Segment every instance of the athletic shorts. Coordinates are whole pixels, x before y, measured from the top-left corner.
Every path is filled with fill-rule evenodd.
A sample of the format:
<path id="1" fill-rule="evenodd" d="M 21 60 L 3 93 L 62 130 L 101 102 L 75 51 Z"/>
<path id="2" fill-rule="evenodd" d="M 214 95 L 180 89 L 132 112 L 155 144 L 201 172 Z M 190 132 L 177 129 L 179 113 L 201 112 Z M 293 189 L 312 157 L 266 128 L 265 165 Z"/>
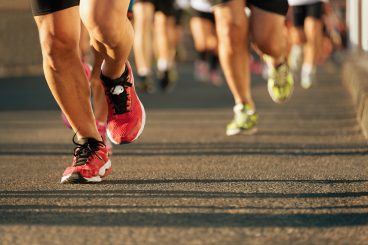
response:
<path id="1" fill-rule="evenodd" d="M 128 12 L 127 17 L 128 15 L 129 20 L 132 20 L 133 16 L 133 10 L 134 0 L 131 0 L 128 8 Z"/>
<path id="2" fill-rule="evenodd" d="M 266 11 L 281 15 L 286 16 L 288 9 L 289 5 L 287 0 L 247 0 L 247 5 L 252 5 Z M 232 0 L 210 0 L 212 6 L 225 3 L 230 1 Z"/>
<path id="3" fill-rule="evenodd" d="M 213 23 L 215 23 L 215 18 L 213 13 L 212 12 L 208 12 L 200 11 L 195 9 L 191 9 L 193 10 L 193 16 L 201 18 L 208 20 Z"/>
<path id="4" fill-rule="evenodd" d="M 79 5 L 80 0 L 31 0 L 31 4 L 33 15 L 36 16 L 48 14 L 58 11 L 62 10 Z M 131 0 L 130 6 L 132 6 L 132 2 L 135 0 Z"/>
<path id="5" fill-rule="evenodd" d="M 299 27 L 303 27 L 304 25 L 305 18 L 310 17 L 320 20 L 322 16 L 323 12 L 323 4 L 322 2 L 318 2 L 313 4 L 303 5 L 292 6 L 293 14 L 293 20 L 294 26 Z"/>
<path id="6" fill-rule="evenodd" d="M 155 12 L 162 12 L 164 15 L 169 16 L 175 16 L 175 10 L 174 6 L 175 0 L 135 0 L 136 3 L 143 2 L 148 2 L 153 4 L 155 9 Z"/>

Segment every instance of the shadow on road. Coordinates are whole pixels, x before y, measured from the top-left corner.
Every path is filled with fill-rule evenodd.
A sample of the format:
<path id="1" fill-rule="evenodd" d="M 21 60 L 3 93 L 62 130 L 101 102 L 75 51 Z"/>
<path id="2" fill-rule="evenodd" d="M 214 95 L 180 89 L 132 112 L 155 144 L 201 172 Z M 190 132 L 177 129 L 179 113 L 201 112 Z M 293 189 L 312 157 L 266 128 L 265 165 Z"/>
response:
<path id="1" fill-rule="evenodd" d="M 333 144 L 329 145 L 323 144 L 296 144 L 279 143 L 275 144 L 265 143 L 244 142 L 236 143 L 231 142 L 207 143 L 159 143 L 141 143 L 132 145 L 128 145 L 123 148 L 121 147 L 114 149 L 114 156 L 186 156 L 189 154 L 193 156 L 242 155 L 282 155 L 305 156 L 317 156 L 340 155 L 355 156 L 364 155 L 368 155 L 368 149 L 367 145 L 361 144 Z M 72 151 L 72 147 L 67 144 L 22 144 L 21 148 L 18 144 L 0 144 L 0 155 L 30 155 L 28 156 L 69 155 Z"/>
<path id="2" fill-rule="evenodd" d="M 287 210 L 281 207 L 274 208 L 245 206 L 238 208 L 231 207 L 199 206 L 134 206 L 118 205 L 108 206 L 104 205 L 98 206 L 79 206 L 75 205 L 71 206 L 28 205 L 16 206 L 1 206 L 0 211 L 0 224 L 7 225 L 17 224 L 36 225 L 51 225 L 68 226 L 72 225 L 85 226 L 111 226 L 152 227 L 317 227 L 322 228 L 364 225 L 368 225 L 368 213 L 350 212 L 346 212 L 346 210 L 367 208 L 367 205 L 347 206 L 328 206 L 315 208 L 299 207 L 297 209 L 304 209 L 308 211 L 319 209 L 333 209 L 338 213 L 328 214 L 312 214 L 308 213 L 294 214 L 270 214 L 264 213 L 264 210 Z M 261 213 L 240 213 L 232 214 L 237 208 L 237 211 L 246 210 L 263 210 Z M 181 209 L 181 212 L 170 212 L 164 211 L 170 208 Z M 340 209 L 345 209 L 345 211 L 340 213 L 335 209 Z M 153 213 L 144 209 L 156 209 Z M 344 195 L 349 196 L 354 193 L 345 193 Z M 360 193 L 366 197 L 368 193 Z M 196 212 L 191 212 L 191 209 L 196 209 Z M 201 209 L 208 209 L 209 211 L 201 211 Z M 187 196 L 192 197 L 193 193 Z M 78 211 L 78 209 L 83 210 L 83 212 Z M 313 195 L 309 192 L 308 196 Z M 104 210 L 109 209 L 109 212 Z"/>

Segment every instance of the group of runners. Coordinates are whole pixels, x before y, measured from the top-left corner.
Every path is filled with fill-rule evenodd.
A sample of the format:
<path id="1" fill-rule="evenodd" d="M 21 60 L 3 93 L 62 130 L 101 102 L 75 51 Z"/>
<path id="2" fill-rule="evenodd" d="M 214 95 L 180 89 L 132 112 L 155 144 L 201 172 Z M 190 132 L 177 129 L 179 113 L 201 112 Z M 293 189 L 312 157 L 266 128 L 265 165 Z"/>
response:
<path id="1" fill-rule="evenodd" d="M 159 87 L 165 91 L 170 91 L 174 87 L 176 78 L 175 61 L 177 41 L 176 18 L 180 11 L 180 7 L 191 5 L 195 13 L 190 24 L 198 57 L 194 67 L 194 72 L 199 80 L 207 80 L 216 85 L 220 85 L 222 80 L 219 68 L 219 62 L 226 81 L 234 98 L 234 116 L 225 129 L 228 136 L 255 133 L 258 119 L 256 107 L 251 93 L 250 49 L 254 49 L 267 63 L 267 85 L 270 96 L 277 103 L 283 103 L 291 97 L 294 89 L 294 78 L 292 73 L 301 68 L 301 82 L 303 87 L 308 88 L 314 83 L 318 49 L 322 33 L 321 15 L 323 7 L 321 0 L 289 0 L 294 14 L 293 45 L 290 52 L 287 26 L 285 22 L 289 7 L 288 0 L 193 0 L 189 1 L 161 0 L 137 0 L 134 4 L 128 0 L 62 0 L 58 1 L 44 0 L 31 0 L 34 18 L 38 28 L 42 51 L 44 72 L 49 88 L 62 111 L 65 123 L 75 132 L 73 139 L 75 146 L 73 162 L 63 173 L 61 183 L 99 182 L 112 172 L 110 157 L 112 149 L 109 141 L 115 144 L 121 144 L 133 142 L 141 135 L 145 125 L 146 116 L 144 107 L 138 97 L 136 87 L 147 93 L 155 92 L 155 76 L 159 83 Z M 94 59 L 92 71 L 84 62 L 84 56 L 90 45 Z M 136 83 L 128 58 L 130 52 L 134 48 Z M 153 60 L 156 60 L 156 69 L 153 69 Z M 302 50 L 304 50 L 304 60 L 301 61 Z M 131 16 L 134 20 L 132 26 Z"/>

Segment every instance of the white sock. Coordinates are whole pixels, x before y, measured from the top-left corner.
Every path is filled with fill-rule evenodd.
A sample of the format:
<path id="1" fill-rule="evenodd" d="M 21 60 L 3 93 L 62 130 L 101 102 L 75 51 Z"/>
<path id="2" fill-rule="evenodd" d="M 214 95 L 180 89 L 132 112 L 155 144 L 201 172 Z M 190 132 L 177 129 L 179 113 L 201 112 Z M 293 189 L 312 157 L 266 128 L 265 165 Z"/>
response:
<path id="1" fill-rule="evenodd" d="M 141 69 L 137 69 L 137 72 L 139 76 L 146 76 L 150 74 L 151 73 L 150 69 L 146 68 L 139 68 Z"/>
<path id="2" fill-rule="evenodd" d="M 303 45 L 300 45 L 296 44 L 298 45 L 293 45 L 291 49 L 290 53 L 294 55 L 301 55 L 303 51 Z"/>
<path id="3" fill-rule="evenodd" d="M 165 59 L 160 58 L 159 60 L 158 58 L 157 65 L 157 69 L 160 71 L 165 71 L 169 70 L 170 66 L 169 61 Z"/>
<path id="4" fill-rule="evenodd" d="M 308 76 L 314 73 L 315 73 L 316 68 L 315 67 L 314 65 L 308 64 L 303 64 L 301 74 L 302 72 L 302 76 Z"/>

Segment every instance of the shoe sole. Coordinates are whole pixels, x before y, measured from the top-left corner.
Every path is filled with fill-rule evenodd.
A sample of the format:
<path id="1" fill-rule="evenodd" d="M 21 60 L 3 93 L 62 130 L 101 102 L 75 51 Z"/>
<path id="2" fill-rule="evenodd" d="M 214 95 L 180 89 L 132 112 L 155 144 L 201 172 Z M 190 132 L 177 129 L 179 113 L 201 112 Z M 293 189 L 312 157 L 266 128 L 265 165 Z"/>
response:
<path id="1" fill-rule="evenodd" d="M 103 178 L 110 174 L 112 169 L 110 160 L 108 160 L 99 170 L 99 175 L 89 178 L 83 177 L 79 172 L 73 173 L 70 174 L 61 178 L 61 184 L 65 184 L 84 183 L 94 183 L 101 182 Z"/>
<path id="2" fill-rule="evenodd" d="M 231 131 L 226 131 L 226 135 L 228 136 L 245 135 L 252 135 L 258 132 L 258 128 L 256 127 L 253 128 L 248 130 L 244 129 L 237 130 Z"/>

